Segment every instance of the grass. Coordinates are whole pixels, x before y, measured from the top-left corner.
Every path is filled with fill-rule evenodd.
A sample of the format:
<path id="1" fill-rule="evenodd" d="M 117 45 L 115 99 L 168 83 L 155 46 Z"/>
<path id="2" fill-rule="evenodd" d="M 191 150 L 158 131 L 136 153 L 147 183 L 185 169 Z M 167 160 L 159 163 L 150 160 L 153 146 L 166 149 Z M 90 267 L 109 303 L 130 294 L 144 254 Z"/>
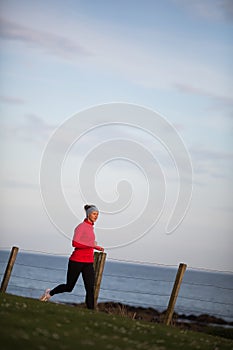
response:
<path id="1" fill-rule="evenodd" d="M 14 350 L 18 348 L 34 350 L 67 349 L 89 350 L 87 349 L 132 350 L 142 349 L 145 350 L 173 350 L 206 349 L 216 350 L 233 349 L 233 342 L 232 340 L 212 335 L 169 327 L 164 325 L 134 320 L 125 317 L 74 307 L 67 305 L 56 304 L 51 302 L 43 303 L 34 299 L 27 298 L 5 294 L 0 294 L 0 326 L 1 340 L 0 342 L 2 350 Z"/>

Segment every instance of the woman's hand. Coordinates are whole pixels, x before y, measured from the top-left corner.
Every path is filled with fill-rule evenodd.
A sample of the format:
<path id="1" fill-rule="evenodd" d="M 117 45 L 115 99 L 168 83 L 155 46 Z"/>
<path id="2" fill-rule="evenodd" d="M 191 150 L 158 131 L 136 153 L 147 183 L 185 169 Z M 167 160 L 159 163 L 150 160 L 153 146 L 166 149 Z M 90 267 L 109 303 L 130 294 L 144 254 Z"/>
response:
<path id="1" fill-rule="evenodd" d="M 104 248 L 100 246 L 95 245 L 94 249 L 95 249 L 99 251 L 104 252 Z"/>

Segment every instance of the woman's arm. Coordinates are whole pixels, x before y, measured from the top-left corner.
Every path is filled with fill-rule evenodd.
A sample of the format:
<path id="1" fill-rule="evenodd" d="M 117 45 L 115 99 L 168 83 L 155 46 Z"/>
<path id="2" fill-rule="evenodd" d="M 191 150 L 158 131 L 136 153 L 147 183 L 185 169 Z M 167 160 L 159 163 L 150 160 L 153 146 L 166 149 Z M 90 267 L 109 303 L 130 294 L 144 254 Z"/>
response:
<path id="1" fill-rule="evenodd" d="M 104 248 L 100 246 L 96 245 L 96 241 L 94 245 L 95 246 L 85 245 L 73 240 L 72 242 L 72 246 L 76 248 L 83 249 L 90 248 L 94 248 L 95 250 L 102 251 L 103 253 L 104 249 Z"/>
<path id="2" fill-rule="evenodd" d="M 72 246 L 76 248 L 83 249 L 90 248 L 90 246 L 82 244 L 74 240 L 72 240 Z"/>
<path id="3" fill-rule="evenodd" d="M 102 251 L 103 253 L 104 249 L 104 248 L 100 246 L 95 245 L 94 248 L 95 250 Z"/>

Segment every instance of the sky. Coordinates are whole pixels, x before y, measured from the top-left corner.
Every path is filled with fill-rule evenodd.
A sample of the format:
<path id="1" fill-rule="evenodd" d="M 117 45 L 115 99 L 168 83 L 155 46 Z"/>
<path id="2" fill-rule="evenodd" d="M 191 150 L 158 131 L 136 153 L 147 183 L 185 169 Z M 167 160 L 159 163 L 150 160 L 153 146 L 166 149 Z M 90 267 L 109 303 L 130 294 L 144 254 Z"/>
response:
<path id="1" fill-rule="evenodd" d="M 0 6 L 0 80 L 0 119 L 1 199 L 0 244 L 4 249 L 17 245 L 21 250 L 68 255 L 72 252 L 71 242 L 74 226 L 84 219 L 83 204 L 93 202 L 100 208 L 100 216 L 95 225 L 97 243 L 105 247 L 109 259 L 148 262 L 176 266 L 182 261 L 191 267 L 233 272 L 232 239 L 232 131 L 233 97 L 232 64 L 233 2 L 229 0 L 205 0 L 187 1 L 181 0 L 111 1 L 54 1 L 2 0 Z M 151 127 L 157 128 L 156 120 L 148 127 L 147 116 L 151 111 L 172 128 L 172 133 L 181 139 L 192 166 L 192 194 L 190 203 L 182 221 L 172 233 L 168 234 L 165 228 L 176 200 L 180 177 L 166 145 L 149 133 Z M 45 165 L 45 183 L 41 183 L 41 171 L 48 144 L 55 139 L 57 130 L 65 130 L 67 123 L 75 116 L 76 125 L 63 140 L 58 139 L 60 152 L 68 148 L 57 174 L 54 167 L 56 154 Z M 144 109 L 145 118 L 135 112 L 134 126 L 128 124 L 128 113 L 111 120 L 113 114 L 100 113 L 98 107 L 120 103 Z M 76 223 L 65 216 L 61 205 L 52 196 L 58 189 L 52 184 L 58 173 L 65 202 L 76 219 Z M 53 202 L 45 203 L 43 195 L 45 188 Z M 66 229 L 62 233 L 58 226 L 59 219 Z M 50 209 L 54 211 L 56 218 L 51 220 Z M 165 131 L 161 138 L 169 140 Z M 175 148 L 170 151 L 176 155 L 179 150 Z M 157 221 L 151 228 L 150 219 Z M 85 117 L 85 110 L 93 111 Z M 71 132 L 74 138 L 71 144 Z M 188 190 L 188 183 L 183 186 Z"/>

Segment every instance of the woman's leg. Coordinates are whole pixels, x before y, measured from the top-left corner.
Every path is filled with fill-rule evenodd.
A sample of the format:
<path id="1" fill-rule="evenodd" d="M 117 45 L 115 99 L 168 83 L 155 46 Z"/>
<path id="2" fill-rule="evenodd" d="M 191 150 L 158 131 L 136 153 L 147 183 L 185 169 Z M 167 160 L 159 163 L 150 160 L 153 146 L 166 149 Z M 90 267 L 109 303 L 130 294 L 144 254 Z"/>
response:
<path id="1" fill-rule="evenodd" d="M 81 271 L 82 271 L 83 263 L 73 261 L 69 260 L 67 273 L 67 277 L 66 284 L 61 284 L 56 287 L 49 292 L 49 293 L 52 297 L 53 295 L 65 292 L 71 292 L 73 289 L 77 281 Z"/>
<path id="2" fill-rule="evenodd" d="M 94 309 L 94 287 L 95 275 L 93 265 L 92 263 L 85 263 L 83 264 L 82 275 L 86 292 L 86 304 L 88 309 Z"/>

